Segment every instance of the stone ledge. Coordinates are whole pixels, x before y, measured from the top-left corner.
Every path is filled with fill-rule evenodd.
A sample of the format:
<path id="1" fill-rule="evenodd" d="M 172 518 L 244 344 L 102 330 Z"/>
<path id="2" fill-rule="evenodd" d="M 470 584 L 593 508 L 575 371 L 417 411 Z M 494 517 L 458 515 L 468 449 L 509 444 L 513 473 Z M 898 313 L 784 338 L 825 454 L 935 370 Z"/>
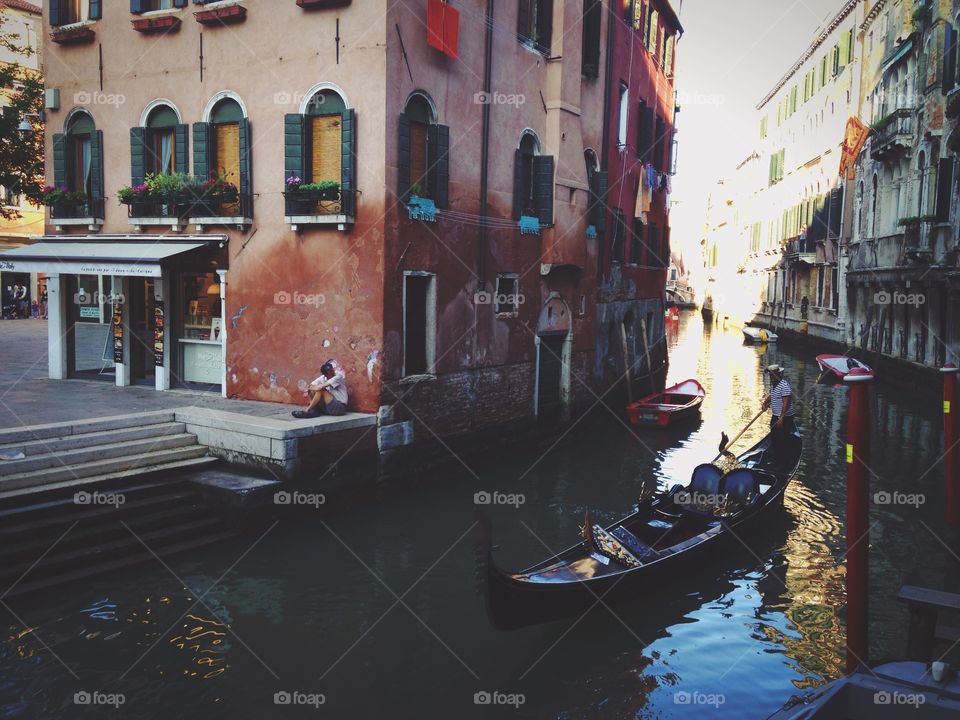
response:
<path id="1" fill-rule="evenodd" d="M 222 430 L 248 434 L 278 440 L 287 440 L 296 439 L 351 429 L 376 426 L 377 422 L 377 415 L 351 412 L 339 417 L 322 416 L 317 418 L 284 420 L 275 418 L 253 416 L 240 413 L 199 407 L 187 407 L 174 410 L 176 420 L 191 425 L 205 426 Z"/>

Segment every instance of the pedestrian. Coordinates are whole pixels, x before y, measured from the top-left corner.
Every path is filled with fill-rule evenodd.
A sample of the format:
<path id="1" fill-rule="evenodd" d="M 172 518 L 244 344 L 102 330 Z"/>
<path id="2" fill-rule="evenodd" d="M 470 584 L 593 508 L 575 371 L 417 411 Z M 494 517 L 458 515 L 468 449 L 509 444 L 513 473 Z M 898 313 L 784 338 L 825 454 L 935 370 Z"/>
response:
<path id="1" fill-rule="evenodd" d="M 763 407 L 771 409 L 772 414 L 770 427 L 774 456 L 774 463 L 783 465 L 790 455 L 789 450 L 790 437 L 796 433 L 795 416 L 795 404 L 790 384 L 785 378 L 785 372 L 782 366 L 775 364 L 767 367 L 766 372 L 770 378 L 771 390 L 770 394 L 764 401 Z"/>
<path id="2" fill-rule="evenodd" d="M 29 301 L 27 298 L 27 286 L 19 284 L 15 286 L 15 298 L 17 305 L 17 310 L 19 318 L 30 318 L 30 313 Z"/>
<path id="3" fill-rule="evenodd" d="M 48 301 L 48 296 L 47 289 L 46 285 L 42 285 L 40 291 L 40 305 L 41 319 L 48 320 L 48 309 L 47 305 Z"/>
<path id="4" fill-rule="evenodd" d="M 306 409 L 293 411 L 292 415 L 297 418 L 312 418 L 321 415 L 339 416 L 345 414 L 347 410 L 348 394 L 345 382 L 345 374 L 335 361 L 331 359 L 324 363 L 321 368 L 321 375 L 308 386 L 306 393 L 311 400 Z"/>

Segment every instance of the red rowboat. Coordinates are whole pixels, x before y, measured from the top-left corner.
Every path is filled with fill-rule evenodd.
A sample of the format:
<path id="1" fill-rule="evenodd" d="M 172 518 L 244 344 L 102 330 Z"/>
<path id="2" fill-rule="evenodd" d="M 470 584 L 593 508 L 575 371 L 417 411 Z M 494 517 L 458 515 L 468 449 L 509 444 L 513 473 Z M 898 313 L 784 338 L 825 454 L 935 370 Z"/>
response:
<path id="1" fill-rule="evenodd" d="M 868 371 L 872 376 L 874 372 L 871 368 L 854 358 L 849 356 L 824 354 L 820 355 L 816 358 L 821 370 L 821 380 L 840 381 L 853 369 L 862 369 Z"/>
<path id="2" fill-rule="evenodd" d="M 705 390 L 696 379 L 689 379 L 665 389 L 663 392 L 650 395 L 628 406 L 627 412 L 630 422 L 635 425 L 649 427 L 666 427 L 697 415 L 705 395 Z"/>

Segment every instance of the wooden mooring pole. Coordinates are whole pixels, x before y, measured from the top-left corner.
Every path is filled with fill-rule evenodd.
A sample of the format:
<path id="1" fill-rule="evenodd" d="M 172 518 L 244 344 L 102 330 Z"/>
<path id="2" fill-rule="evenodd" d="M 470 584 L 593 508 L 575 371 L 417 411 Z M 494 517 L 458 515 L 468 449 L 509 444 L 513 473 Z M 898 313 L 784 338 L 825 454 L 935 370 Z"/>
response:
<path id="1" fill-rule="evenodd" d="M 955 526 L 960 526 L 960 456 L 960 425 L 957 421 L 958 406 L 957 385 L 957 375 L 960 370 L 950 362 L 941 369 L 944 381 L 943 399 L 945 479 L 946 518 L 948 523 Z"/>
<path id="2" fill-rule="evenodd" d="M 849 402 L 846 453 L 847 473 L 847 551 L 846 559 L 847 615 L 846 669 L 849 674 L 868 660 L 869 532 L 870 392 L 873 375 L 861 368 L 855 368 L 844 379 L 849 389 Z"/>

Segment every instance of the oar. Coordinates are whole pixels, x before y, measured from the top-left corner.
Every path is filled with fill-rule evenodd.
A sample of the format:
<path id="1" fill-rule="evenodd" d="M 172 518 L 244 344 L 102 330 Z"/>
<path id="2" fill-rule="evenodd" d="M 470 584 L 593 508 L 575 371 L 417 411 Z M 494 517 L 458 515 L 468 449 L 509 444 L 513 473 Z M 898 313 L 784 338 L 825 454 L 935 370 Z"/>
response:
<path id="1" fill-rule="evenodd" d="M 765 413 L 766 407 L 760 410 L 740 433 L 734 437 L 733 441 L 726 442 L 726 437 L 724 433 L 720 448 L 720 453 L 716 456 L 712 462 L 716 462 L 718 460 L 727 452 L 727 448 L 731 446 L 741 438 L 757 419 L 758 419 Z"/>

